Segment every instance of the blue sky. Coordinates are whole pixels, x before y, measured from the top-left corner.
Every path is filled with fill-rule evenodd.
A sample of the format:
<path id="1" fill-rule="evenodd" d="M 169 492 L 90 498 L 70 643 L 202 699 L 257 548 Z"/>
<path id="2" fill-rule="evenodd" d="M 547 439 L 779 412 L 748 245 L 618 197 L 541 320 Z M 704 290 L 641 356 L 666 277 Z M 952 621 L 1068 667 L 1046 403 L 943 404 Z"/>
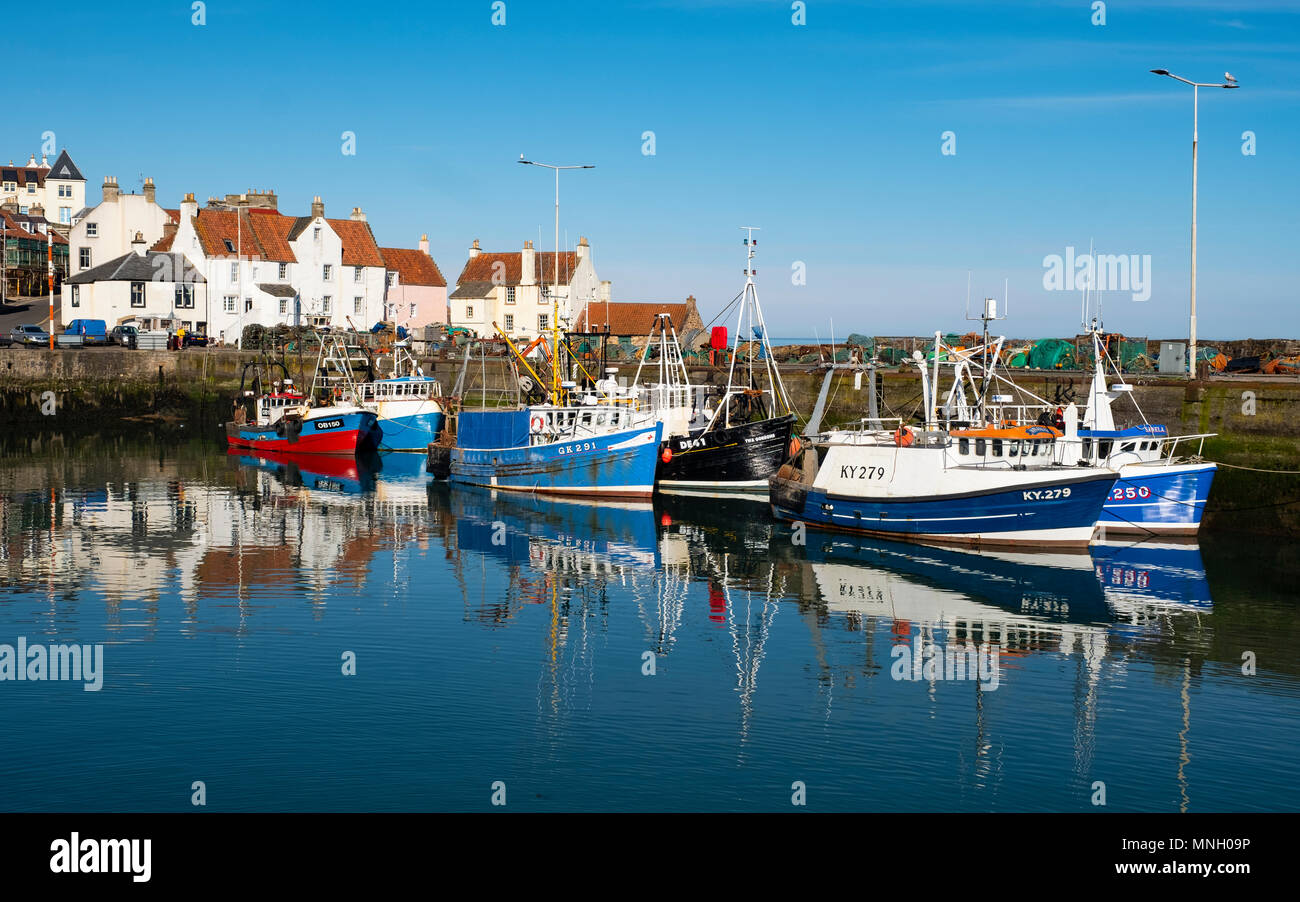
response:
<path id="1" fill-rule="evenodd" d="M 1104 295 L 1109 328 L 1155 338 L 1187 335 L 1192 89 L 1147 72 L 1158 67 L 1207 83 L 1233 72 L 1241 90 L 1201 90 L 1198 288 L 1201 339 L 1300 334 L 1295 242 L 1300 227 L 1300 2 L 1110 2 L 1105 25 L 1094 25 L 1090 0 L 1039 3 L 806 1 L 806 26 L 793 25 L 791 2 L 544 3 L 506 0 L 506 25 L 493 26 L 491 1 L 391 4 L 207 2 L 205 26 L 191 25 L 191 4 L 65 3 L 59 19 L 75 52 L 29 83 L 34 102 L 12 106 L 6 124 L 7 159 L 39 151 L 42 131 L 53 130 L 89 179 L 88 202 L 97 202 L 103 175 L 115 174 L 126 191 L 152 175 L 167 207 L 181 198 L 272 187 L 285 213 L 304 213 L 316 193 L 336 217 L 362 205 L 382 245 L 413 246 L 424 232 L 445 275 L 454 281 L 474 237 L 490 250 L 516 250 L 526 238 L 554 245 L 551 173 L 514 163 L 521 153 L 546 162 L 593 162 L 597 169 L 561 176 L 561 238 L 589 237 L 600 278 L 613 280 L 615 300 L 672 300 L 695 294 L 707 321 L 741 289 L 744 261 L 739 225 L 760 225 L 758 285 L 773 335 L 845 333 L 903 334 L 962 329 L 968 270 L 976 297 L 1010 291 L 1010 335 L 1070 335 L 1078 323 L 1078 294 L 1043 289 L 1043 257 L 1076 249 L 1151 256 L 1151 300 L 1135 303 L 1126 292 Z M 341 153 L 343 131 L 356 134 L 356 155 Z M 1256 133 L 1256 155 L 1242 154 L 1244 131 Z M 806 285 L 791 284 L 794 261 L 806 265 Z M 956 134 L 956 154 L 940 153 L 945 131 Z M 642 154 L 645 131 L 655 132 L 655 155 Z"/>

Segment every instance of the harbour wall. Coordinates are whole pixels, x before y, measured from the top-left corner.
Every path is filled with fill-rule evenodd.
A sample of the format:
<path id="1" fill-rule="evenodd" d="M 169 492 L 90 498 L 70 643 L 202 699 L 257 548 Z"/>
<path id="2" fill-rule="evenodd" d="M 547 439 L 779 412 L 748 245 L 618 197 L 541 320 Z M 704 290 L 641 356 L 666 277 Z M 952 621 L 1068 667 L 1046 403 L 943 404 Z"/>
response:
<path id="1" fill-rule="evenodd" d="M 46 433 L 138 431 L 143 425 L 156 434 L 212 432 L 228 413 L 245 364 L 256 361 L 258 355 L 227 350 L 136 351 L 107 348 L 56 351 L 0 348 L 0 430 Z M 1259 470 L 1300 471 L 1300 379 L 1285 377 L 1216 377 L 1200 381 L 1145 376 L 1130 378 L 1133 399 L 1151 423 L 1165 423 L 1174 434 L 1218 433 L 1204 445 L 1204 456 L 1221 463 L 1205 525 L 1251 532 L 1300 534 L 1300 476 Z M 849 424 L 866 415 L 868 394 L 866 374 L 856 388 L 852 371 L 838 371 L 832 378 L 823 425 Z M 921 411 L 921 383 L 915 372 L 885 370 L 878 373 L 883 397 L 881 416 L 910 419 Z M 1021 386 L 1045 398 L 1086 398 L 1087 379 L 1080 373 L 1021 371 L 1015 377 Z M 782 378 L 802 421 L 812 413 L 824 378 L 824 371 L 791 365 L 782 369 Z M 449 393 L 461 366 L 456 360 L 425 360 L 424 371 L 437 377 Z M 291 356 L 285 362 L 303 386 L 309 383 L 315 355 Z M 725 368 L 702 367 L 691 370 L 692 381 L 723 386 L 728 375 Z M 504 366 L 486 367 L 488 389 L 508 389 Z M 471 385 L 477 391 L 485 371 L 473 366 Z M 622 366 L 619 375 L 632 378 L 635 366 Z"/>

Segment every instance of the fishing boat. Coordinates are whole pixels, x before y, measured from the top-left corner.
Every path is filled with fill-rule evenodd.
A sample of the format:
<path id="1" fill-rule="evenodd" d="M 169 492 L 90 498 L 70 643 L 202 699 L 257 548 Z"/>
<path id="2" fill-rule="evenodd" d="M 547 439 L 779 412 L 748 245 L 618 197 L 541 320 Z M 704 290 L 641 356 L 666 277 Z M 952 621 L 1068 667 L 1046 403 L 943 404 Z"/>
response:
<path id="1" fill-rule="evenodd" d="M 234 418 L 224 425 L 228 447 L 299 454 L 355 455 L 375 448 L 378 440 L 377 414 L 355 404 L 326 398 L 320 404 L 311 392 L 306 396 L 298 390 L 283 363 L 258 361 L 246 364 L 241 375 L 240 392 L 234 403 Z M 281 378 L 272 378 L 277 367 L 282 373 Z M 248 379 L 250 368 L 253 372 L 250 388 Z"/>
<path id="2" fill-rule="evenodd" d="M 438 380 L 425 375 L 402 342 L 394 345 L 392 358 L 394 367 L 392 375 L 357 384 L 356 388 L 358 404 L 377 413 L 380 431 L 379 448 L 384 451 L 423 451 L 438 438 L 445 422 L 445 413 L 440 399 L 442 393 Z"/>
<path id="3" fill-rule="evenodd" d="M 455 445 L 429 445 L 429 468 L 436 476 L 444 458 L 451 483 L 544 494 L 609 498 L 651 498 L 664 425 L 657 421 L 648 424 L 631 406 L 584 403 L 576 382 L 559 379 L 565 363 L 561 355 L 558 303 L 556 299 L 552 330 L 548 380 L 544 380 L 522 352 L 507 338 L 502 338 L 511 355 L 503 359 L 511 370 L 506 382 L 517 387 L 513 403 L 488 403 L 486 374 L 479 409 L 466 409 L 463 402 L 456 413 Z M 465 364 L 453 395 L 465 399 L 464 381 L 472 354 L 467 346 Z M 543 398 L 540 403 L 526 403 L 526 396 Z"/>
<path id="4" fill-rule="evenodd" d="M 726 387 L 715 403 L 690 382 L 672 324 L 665 315 L 658 321 L 659 380 L 648 387 L 649 410 L 664 424 L 665 432 L 657 475 L 657 488 L 669 492 L 766 491 L 768 481 L 789 455 L 795 417 L 770 345 L 755 283 L 756 227 L 746 227 L 746 282 L 740 295 L 735 334 Z M 642 366 L 656 338 L 653 330 L 643 355 Z M 752 334 L 755 340 L 742 342 L 744 334 Z M 743 367 L 736 366 L 745 348 Z"/>
<path id="5" fill-rule="evenodd" d="M 828 431 L 794 443 L 795 454 L 770 480 L 770 501 L 776 518 L 821 527 L 934 544 L 953 544 L 977 547 L 1028 546 L 1039 548 L 1086 547 L 1093 537 L 1102 507 L 1116 481 L 1117 472 L 1102 466 L 1059 467 L 1055 462 L 1059 429 L 1033 424 L 976 421 L 963 426 L 940 418 L 936 383 L 942 349 L 936 336 L 933 385 L 920 351 L 912 359 L 920 371 L 926 415 L 924 423 L 914 428 L 899 419 L 865 419 L 855 428 Z"/>

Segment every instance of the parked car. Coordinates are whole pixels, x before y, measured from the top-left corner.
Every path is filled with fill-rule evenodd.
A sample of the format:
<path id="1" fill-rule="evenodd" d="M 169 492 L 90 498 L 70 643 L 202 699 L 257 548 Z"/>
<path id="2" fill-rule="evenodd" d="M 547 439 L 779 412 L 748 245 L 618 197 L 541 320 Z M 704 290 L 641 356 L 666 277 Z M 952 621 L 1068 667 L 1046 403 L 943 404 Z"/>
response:
<path id="1" fill-rule="evenodd" d="M 10 333 L 10 337 L 17 345 L 34 347 L 49 346 L 50 334 L 37 325 L 30 324 L 14 327 Z"/>
<path id="2" fill-rule="evenodd" d="M 132 325 L 117 325 L 109 332 L 106 340 L 107 344 L 131 348 L 135 348 L 137 343 L 136 340 L 138 333 L 137 327 Z"/>
<path id="3" fill-rule="evenodd" d="M 183 347 L 207 347 L 209 343 L 208 336 L 200 334 L 194 334 L 187 331 L 184 336 Z"/>
<path id="4" fill-rule="evenodd" d="M 74 334 L 81 335 L 86 345 L 105 343 L 106 337 L 106 324 L 105 320 L 85 319 L 74 319 L 68 323 L 65 329 L 65 334 Z"/>

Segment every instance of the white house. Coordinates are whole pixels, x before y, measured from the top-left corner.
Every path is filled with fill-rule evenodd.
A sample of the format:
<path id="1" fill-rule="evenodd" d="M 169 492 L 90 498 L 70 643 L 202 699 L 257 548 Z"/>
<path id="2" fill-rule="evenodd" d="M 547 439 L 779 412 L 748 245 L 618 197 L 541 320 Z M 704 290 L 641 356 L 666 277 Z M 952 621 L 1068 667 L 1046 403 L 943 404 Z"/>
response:
<path id="1" fill-rule="evenodd" d="M 0 204 L 11 201 L 17 204 L 20 213 L 28 214 L 33 206 L 40 206 L 49 220 L 59 226 L 70 226 L 75 214 L 85 206 L 86 181 L 65 149 L 58 156 L 53 166 L 48 165 L 48 158 L 44 156 L 38 164 L 33 153 L 26 165 L 18 166 L 11 161 L 7 166 L 0 165 Z"/>
<path id="2" fill-rule="evenodd" d="M 132 249 L 123 255 L 71 276 L 63 282 L 60 325 L 65 326 L 73 319 L 96 319 L 105 321 L 108 328 L 132 320 L 176 320 L 188 330 L 202 331 L 202 317 L 207 305 L 207 287 L 201 275 L 182 254 L 148 250 L 142 234 L 132 242 Z"/>
<path id="3" fill-rule="evenodd" d="M 589 245 L 585 237 L 580 239 L 575 251 L 543 252 L 535 250 L 531 241 L 525 241 L 521 252 L 482 252 L 476 239 L 470 249 L 469 258 L 457 281 L 456 288 L 448 297 L 452 325 L 467 327 L 481 336 L 493 335 L 493 323 L 512 338 L 527 339 L 550 329 L 557 298 L 561 328 L 572 328 L 575 313 L 600 296 L 601 284 L 596 275 Z"/>
<path id="4" fill-rule="evenodd" d="M 307 325 L 365 329 L 384 313 L 385 263 L 362 211 L 356 207 L 348 220 L 326 219 L 320 196 L 314 199 L 310 216 L 292 217 L 277 212 L 274 194 L 251 192 L 243 195 L 228 195 L 224 203 L 213 199 L 201 210 L 191 193 L 181 204 L 175 233 L 162 239 L 153 249 L 183 253 L 202 275 L 207 287 L 208 307 L 202 320 L 207 334 L 230 345 L 239 340 L 246 325 Z"/>
<path id="5" fill-rule="evenodd" d="M 156 204 L 156 189 L 152 178 L 145 178 L 142 194 L 122 193 L 115 177 L 109 176 L 103 181 L 101 202 L 91 210 L 81 211 L 69 234 L 71 249 L 71 275 L 83 272 L 131 251 L 131 243 L 138 233 L 143 236 L 149 246 L 163 238 L 167 223 L 175 223 L 176 215 Z"/>

